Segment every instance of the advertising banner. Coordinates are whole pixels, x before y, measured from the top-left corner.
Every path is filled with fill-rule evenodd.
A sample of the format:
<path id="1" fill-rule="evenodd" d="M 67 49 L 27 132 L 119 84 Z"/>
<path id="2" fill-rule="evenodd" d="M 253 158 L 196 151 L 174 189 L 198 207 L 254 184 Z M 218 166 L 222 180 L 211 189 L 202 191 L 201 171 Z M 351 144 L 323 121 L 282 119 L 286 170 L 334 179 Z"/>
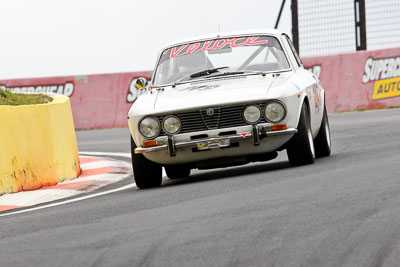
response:
<path id="1" fill-rule="evenodd" d="M 389 49 L 370 51 L 361 51 L 353 53 L 327 56 L 318 57 L 302 58 L 304 66 L 315 74 L 320 80 L 326 91 L 326 95 L 327 107 L 329 112 L 335 112 L 396 106 L 400 106 L 400 48 L 393 48 Z"/>
<path id="2" fill-rule="evenodd" d="M 70 76 L 42 78 L 0 80 L 0 89 L 7 89 L 16 92 L 41 93 L 58 93 L 70 97 L 75 126 L 78 129 L 104 128 L 123 127 L 127 127 L 127 114 L 132 104 L 136 99 L 137 95 L 137 91 L 134 85 L 137 77 L 142 77 L 150 79 L 151 73 L 147 71 L 143 72 L 139 72 L 108 74 L 92 75 Z"/>

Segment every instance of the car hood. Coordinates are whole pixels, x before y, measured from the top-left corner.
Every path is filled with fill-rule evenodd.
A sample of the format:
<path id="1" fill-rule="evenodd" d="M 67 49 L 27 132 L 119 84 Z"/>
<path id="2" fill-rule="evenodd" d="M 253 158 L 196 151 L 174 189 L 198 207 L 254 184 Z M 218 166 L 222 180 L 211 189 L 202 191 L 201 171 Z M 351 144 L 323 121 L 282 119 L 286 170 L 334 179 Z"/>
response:
<path id="1" fill-rule="evenodd" d="M 177 85 L 175 88 L 167 87 L 163 90 L 158 90 L 154 99 L 154 110 L 158 112 L 168 111 L 172 109 L 177 110 L 193 109 L 195 107 L 199 108 L 203 107 L 224 105 L 227 103 L 231 104 L 255 101 L 266 98 L 270 86 L 275 78 L 270 75 L 266 76 L 257 75 L 259 76 L 243 76 L 211 80 Z"/>

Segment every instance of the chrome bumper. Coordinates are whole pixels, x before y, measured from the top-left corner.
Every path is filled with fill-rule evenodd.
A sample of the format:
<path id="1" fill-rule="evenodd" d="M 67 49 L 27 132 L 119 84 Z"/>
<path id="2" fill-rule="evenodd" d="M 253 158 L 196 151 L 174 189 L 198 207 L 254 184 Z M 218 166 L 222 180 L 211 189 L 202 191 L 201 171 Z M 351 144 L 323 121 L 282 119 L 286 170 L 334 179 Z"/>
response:
<path id="1" fill-rule="evenodd" d="M 263 127 L 258 127 L 254 125 L 251 131 L 246 133 L 217 137 L 211 137 L 207 138 L 188 141 L 179 142 L 175 142 L 172 136 L 168 136 L 168 143 L 166 144 L 153 147 L 143 148 L 145 147 L 138 147 L 134 150 L 135 154 L 140 154 L 168 150 L 170 155 L 175 157 L 177 148 L 192 147 L 200 147 L 204 146 L 206 149 L 210 149 L 228 147 L 232 141 L 238 141 L 246 139 L 252 139 L 255 146 L 260 145 L 260 140 L 266 137 L 271 136 L 275 136 L 293 134 L 297 133 L 297 129 L 291 128 L 285 130 L 275 131 L 271 131 L 269 126 Z"/>

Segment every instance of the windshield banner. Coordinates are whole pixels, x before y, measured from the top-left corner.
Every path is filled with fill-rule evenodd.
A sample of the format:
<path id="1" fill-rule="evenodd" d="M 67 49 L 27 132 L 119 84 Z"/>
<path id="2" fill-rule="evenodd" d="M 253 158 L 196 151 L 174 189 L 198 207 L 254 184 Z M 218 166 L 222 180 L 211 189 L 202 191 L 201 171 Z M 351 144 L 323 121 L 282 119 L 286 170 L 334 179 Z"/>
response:
<path id="1" fill-rule="evenodd" d="M 162 54 L 160 61 L 160 63 L 166 60 L 179 56 L 201 52 L 215 50 L 226 49 L 244 46 L 267 46 L 280 48 L 279 44 L 274 37 L 266 36 L 250 36 L 248 37 L 241 37 L 216 39 L 212 40 L 208 40 L 200 42 L 188 44 L 184 44 L 180 46 L 177 46 L 166 49 Z"/>

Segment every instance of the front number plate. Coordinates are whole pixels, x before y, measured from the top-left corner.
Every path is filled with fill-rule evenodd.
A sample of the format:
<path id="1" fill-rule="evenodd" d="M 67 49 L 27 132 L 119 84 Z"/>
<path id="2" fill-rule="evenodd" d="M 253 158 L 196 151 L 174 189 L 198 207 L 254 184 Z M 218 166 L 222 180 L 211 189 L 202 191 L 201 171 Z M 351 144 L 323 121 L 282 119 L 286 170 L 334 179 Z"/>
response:
<path id="1" fill-rule="evenodd" d="M 197 143 L 197 146 L 198 150 L 204 150 L 217 148 L 228 147 L 230 146 L 230 140 L 228 139 L 219 139 L 221 140 L 204 141 Z"/>

